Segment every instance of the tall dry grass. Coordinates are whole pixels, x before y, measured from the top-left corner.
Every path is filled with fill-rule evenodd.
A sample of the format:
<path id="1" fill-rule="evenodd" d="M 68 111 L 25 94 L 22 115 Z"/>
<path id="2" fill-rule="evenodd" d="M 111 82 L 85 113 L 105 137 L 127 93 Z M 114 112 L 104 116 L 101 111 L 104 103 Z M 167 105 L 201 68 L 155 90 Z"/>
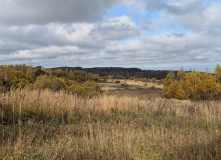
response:
<path id="1" fill-rule="evenodd" d="M 145 101 L 141 101 L 137 98 L 109 96 L 102 96 L 91 98 L 82 98 L 64 91 L 56 92 L 48 90 L 33 90 L 33 91 L 22 89 L 24 90 L 12 90 L 9 92 L 0 94 L 0 159 L 221 159 L 221 102 L 217 101 L 203 102 L 196 102 L 171 100 Z"/>

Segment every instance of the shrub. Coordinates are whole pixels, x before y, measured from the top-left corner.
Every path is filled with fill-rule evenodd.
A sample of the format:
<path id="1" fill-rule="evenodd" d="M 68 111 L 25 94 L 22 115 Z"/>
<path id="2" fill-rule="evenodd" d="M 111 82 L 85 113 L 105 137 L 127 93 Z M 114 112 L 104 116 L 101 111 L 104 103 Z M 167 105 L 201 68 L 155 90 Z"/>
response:
<path id="1" fill-rule="evenodd" d="M 155 83 L 157 79 L 156 78 L 152 78 L 151 81 L 151 82 Z"/>
<path id="2" fill-rule="evenodd" d="M 83 86 L 86 92 L 85 94 L 90 97 L 92 96 L 99 95 L 102 93 L 102 89 L 100 87 L 96 82 L 92 81 L 85 81 L 87 82 L 83 83 Z"/>
<path id="3" fill-rule="evenodd" d="M 149 88 L 153 90 L 157 88 L 155 86 L 152 86 Z"/>
<path id="4" fill-rule="evenodd" d="M 47 75 L 45 75 L 41 76 L 37 77 L 37 78 L 34 84 L 34 88 L 37 89 L 45 89 L 47 88 L 53 90 L 57 90 L 66 89 L 67 86 L 65 82 L 62 78 L 52 77 L 47 77 Z"/>
<path id="5" fill-rule="evenodd" d="M 80 96 L 84 96 L 86 91 L 85 90 L 85 89 L 82 85 L 81 87 L 79 83 L 75 81 L 74 83 L 69 86 L 68 85 L 68 89 L 67 87 L 68 91 L 72 91 L 70 92 L 75 93 Z"/>
<path id="6" fill-rule="evenodd" d="M 115 81 L 116 84 L 121 82 L 119 81 Z"/>

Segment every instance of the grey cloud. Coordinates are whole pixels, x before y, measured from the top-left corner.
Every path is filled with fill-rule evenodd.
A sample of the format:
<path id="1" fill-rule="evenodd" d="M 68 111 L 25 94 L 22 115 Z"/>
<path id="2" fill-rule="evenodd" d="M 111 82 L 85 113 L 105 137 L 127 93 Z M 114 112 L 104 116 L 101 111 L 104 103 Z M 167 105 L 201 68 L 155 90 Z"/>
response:
<path id="1" fill-rule="evenodd" d="M 207 35 L 196 34 L 190 33 L 186 34 L 181 37 L 173 36 L 168 37 L 167 34 L 163 35 L 149 37 L 145 39 L 142 39 L 134 41 L 128 41 L 124 44 L 114 44 L 105 51 L 110 54 L 118 53 L 117 55 L 122 58 L 117 60 L 124 64 L 130 63 L 131 64 L 136 64 L 144 67 L 145 66 L 153 65 L 168 64 L 167 63 L 172 65 L 178 63 L 181 65 L 188 63 L 196 63 L 194 64 L 205 62 L 217 63 L 217 60 L 221 60 L 219 50 L 219 45 L 221 41 L 216 39 L 212 39 Z"/>
<path id="2" fill-rule="evenodd" d="M 170 38 L 170 36 L 179 37 L 184 37 L 185 35 L 185 33 L 180 33 L 174 32 L 168 35 Z"/>
<path id="3" fill-rule="evenodd" d="M 131 18 L 124 16 L 126 17 L 119 17 L 110 19 L 106 21 L 94 23 L 83 23 L 63 24 L 53 23 L 42 25 L 33 25 L 15 26 L 9 27 L 5 25 L 0 25 L 0 64 L 7 62 L 7 63 L 24 62 L 27 64 L 32 63 L 33 65 L 37 65 L 44 64 L 44 66 L 53 65 L 57 60 L 57 64 L 70 64 L 74 62 L 78 64 L 87 64 L 90 60 L 90 64 L 95 61 L 102 61 L 102 58 L 108 61 L 114 58 L 115 61 L 116 56 L 109 55 L 109 60 L 104 56 L 99 56 L 102 54 L 102 50 L 105 52 L 106 47 L 113 42 L 126 39 L 137 34 L 138 30 L 136 26 L 130 19 Z"/>
<path id="4" fill-rule="evenodd" d="M 172 14 L 168 16 L 168 20 L 170 21 L 174 21 L 178 23 L 186 28 L 192 29 L 193 31 L 206 33 L 215 35 L 216 36 L 217 34 L 221 34 L 221 29 L 220 31 L 221 24 L 220 20 L 221 8 L 221 3 L 216 3 L 211 6 L 206 8 L 201 14 L 191 13 L 187 13 L 183 15 L 178 15 Z"/>
<path id="5" fill-rule="evenodd" d="M 83 49 L 89 49 L 92 51 L 98 51 L 104 49 L 109 41 L 116 40 L 123 40 L 138 35 L 139 31 L 135 24 L 131 21 L 129 17 L 125 16 L 110 19 L 102 22 L 92 23 L 84 23 L 62 24 L 53 23 L 42 25 L 36 25 L 14 26 L 10 27 L 2 25 L 0 25 L 0 41 L 2 41 L 2 44 L 0 43 L 1 48 L 0 49 L 1 53 L 11 53 L 15 52 L 19 50 L 40 48 L 50 46 L 56 46 L 61 47 L 70 45 L 79 47 Z"/>
<path id="6" fill-rule="evenodd" d="M 180 15 L 188 13 L 192 13 L 192 12 L 196 13 L 200 13 L 206 8 L 203 5 L 203 0 L 193 0 L 189 2 L 190 1 L 184 2 L 186 1 L 180 2 L 183 4 L 181 5 L 175 4 L 171 4 L 167 2 L 159 0 L 160 1 L 150 0 L 147 3 L 147 9 L 152 10 L 159 10 L 164 9 L 169 12 L 173 14 Z"/>
<path id="7" fill-rule="evenodd" d="M 151 31 L 149 32 L 153 31 L 156 31 L 158 27 L 155 25 L 153 23 L 150 19 L 150 17 L 145 17 L 142 21 L 141 26 L 142 24 L 142 29 L 146 30 L 147 31 Z"/>
<path id="8" fill-rule="evenodd" d="M 122 17 L 116 17 L 102 23 L 94 26 L 93 30 L 91 32 L 91 36 L 94 37 L 101 37 L 102 39 L 111 40 L 121 40 L 133 37 L 133 36 L 137 36 L 139 35 L 139 31 L 135 24 L 130 20 L 130 17 L 124 16 Z"/>
<path id="9" fill-rule="evenodd" d="M 2 40 L 2 42 L 0 44 L 0 56 L 3 55 L 7 55 L 11 53 L 13 53 L 19 50 L 23 50 L 32 49 L 36 47 L 33 45 L 31 45 L 24 43 L 16 41 L 13 41 L 9 40 L 11 41 L 6 40 Z"/>
<path id="10" fill-rule="evenodd" d="M 156 11 L 165 10 L 167 13 L 167 15 L 162 16 L 160 20 L 166 22 L 167 24 L 177 24 L 185 28 L 190 29 L 197 32 L 202 32 L 215 35 L 217 34 L 221 34 L 221 29 L 220 31 L 221 23 L 219 15 L 221 14 L 221 4 L 219 1 L 211 2 L 210 1 L 210 5 L 205 5 L 204 0 L 190 0 L 182 1 L 178 0 L 176 1 L 172 1 L 175 3 L 169 3 L 169 0 L 165 1 L 161 1 L 149 0 L 147 3 L 147 10 L 152 11 Z M 169 27 L 173 28 L 173 26 L 172 25 Z"/>
<path id="11" fill-rule="evenodd" d="M 110 8 L 122 2 L 122 0 L 89 0 L 91 1 L 85 0 L 29 0 L 0 0 L 0 22 L 6 24 L 27 24 L 29 23 L 40 24 L 52 22 L 91 22 L 96 21 L 101 19 L 108 8 Z"/>

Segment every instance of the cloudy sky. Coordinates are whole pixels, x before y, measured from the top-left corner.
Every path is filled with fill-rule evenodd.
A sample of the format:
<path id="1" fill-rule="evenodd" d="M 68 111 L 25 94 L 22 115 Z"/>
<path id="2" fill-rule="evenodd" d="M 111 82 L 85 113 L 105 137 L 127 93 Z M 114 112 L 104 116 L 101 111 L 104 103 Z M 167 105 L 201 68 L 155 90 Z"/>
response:
<path id="1" fill-rule="evenodd" d="M 67 66 L 98 67 L 138 67 L 144 69 L 179 69 L 182 65 L 186 70 L 195 69 L 203 71 L 208 67 L 212 72 L 217 63 L 221 64 L 221 0 L 0 0 L 0 64 L 24 64 L 36 66 L 50 67 Z"/>

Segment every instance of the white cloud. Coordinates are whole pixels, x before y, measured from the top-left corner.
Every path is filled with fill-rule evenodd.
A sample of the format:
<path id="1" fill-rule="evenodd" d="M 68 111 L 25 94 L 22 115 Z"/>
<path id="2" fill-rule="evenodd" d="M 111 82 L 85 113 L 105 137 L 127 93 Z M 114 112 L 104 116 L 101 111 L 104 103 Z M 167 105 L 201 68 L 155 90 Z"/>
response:
<path id="1" fill-rule="evenodd" d="M 82 0 L 66 0 L 62 1 L 56 0 L 41 0 L 37 1 L 31 0 L 8 0 L 6 1 L 0 0 L 0 63 L 31 63 L 35 65 L 42 65 L 47 67 L 54 66 L 82 66 L 86 67 L 103 66 L 112 66 L 143 67 L 162 65 L 169 66 L 186 63 L 203 63 L 201 62 L 215 63 L 220 60 L 221 29 L 221 21 L 218 19 L 221 14 L 221 2 L 212 2 L 208 7 L 203 0 L 168 0 L 164 1 L 144 0 L 115 0 L 111 1 L 107 0 L 94 0 L 90 1 Z M 128 7 L 125 15 L 120 13 L 110 17 L 109 19 L 104 19 L 106 10 L 121 5 Z M 182 29 L 177 29 L 177 25 Z M 185 30 L 190 29 L 191 31 Z"/>
<path id="2" fill-rule="evenodd" d="M 167 11 L 167 15 L 165 17 L 165 13 L 162 15 L 160 15 L 159 21 L 169 24 L 169 23 L 173 24 L 176 23 L 184 27 L 184 28 L 191 29 L 198 32 L 216 32 L 214 33 L 220 32 L 221 22 L 219 16 L 221 13 L 221 4 L 219 1 L 211 2 L 210 5 L 205 5 L 205 1 L 201 0 L 193 0 L 179 1 L 169 0 L 165 2 L 159 1 L 150 0 L 147 4 L 147 9 L 151 11 L 152 10 L 159 11 L 163 10 Z"/>

